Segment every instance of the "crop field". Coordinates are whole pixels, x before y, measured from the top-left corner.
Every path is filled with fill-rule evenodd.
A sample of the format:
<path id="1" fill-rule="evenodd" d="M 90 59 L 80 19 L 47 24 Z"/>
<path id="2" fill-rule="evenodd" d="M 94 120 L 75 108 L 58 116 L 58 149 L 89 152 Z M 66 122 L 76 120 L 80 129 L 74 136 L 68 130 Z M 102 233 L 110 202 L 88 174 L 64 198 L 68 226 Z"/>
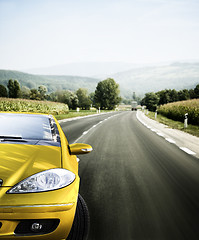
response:
<path id="1" fill-rule="evenodd" d="M 69 110 L 68 109 L 68 105 L 66 104 L 54 102 L 44 101 L 28 100 L 22 99 L 0 98 L 0 111 L 25 112 L 44 113 L 56 115 L 61 114 L 67 114 Z"/>
<path id="2" fill-rule="evenodd" d="M 199 125 L 199 99 L 191 99 L 193 100 L 182 101 L 171 103 L 166 104 L 159 107 L 158 112 L 159 113 L 164 116 L 171 119 L 178 121 L 184 122 L 185 114 L 188 113 L 188 123 L 195 125 Z"/>

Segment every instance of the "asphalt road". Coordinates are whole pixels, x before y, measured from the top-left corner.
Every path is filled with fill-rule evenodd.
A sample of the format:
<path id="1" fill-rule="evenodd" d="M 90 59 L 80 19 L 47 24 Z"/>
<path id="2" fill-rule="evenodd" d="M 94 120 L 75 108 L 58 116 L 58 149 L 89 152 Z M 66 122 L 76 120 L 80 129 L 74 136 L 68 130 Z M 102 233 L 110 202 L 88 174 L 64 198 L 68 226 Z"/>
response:
<path id="1" fill-rule="evenodd" d="M 80 137 L 79 141 L 93 145 L 94 150 L 91 154 L 79 156 L 80 160 L 79 173 L 81 180 L 80 192 L 86 201 L 90 212 L 91 226 L 89 240 L 182 240 L 199 240 L 199 159 L 193 157 L 187 154 L 174 145 L 166 141 L 162 138 L 145 127 L 137 120 L 135 112 L 125 112 L 121 113 L 117 113 L 114 117 L 107 119 L 111 114 L 63 123 L 62 127 L 64 131 L 71 143 Z M 94 125 L 95 127 L 88 131 Z"/>

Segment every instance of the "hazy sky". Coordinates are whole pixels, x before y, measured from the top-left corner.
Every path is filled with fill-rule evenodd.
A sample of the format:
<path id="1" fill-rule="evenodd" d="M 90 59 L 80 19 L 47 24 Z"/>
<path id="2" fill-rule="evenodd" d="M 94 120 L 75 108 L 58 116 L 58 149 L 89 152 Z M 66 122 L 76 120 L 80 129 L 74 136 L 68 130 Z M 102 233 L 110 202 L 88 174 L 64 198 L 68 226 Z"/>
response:
<path id="1" fill-rule="evenodd" d="M 49 66 L 74 62 L 92 62 L 105 61 L 141 63 L 149 63 L 169 61 L 190 60 L 199 60 L 199 0 L 0 0 L 0 69 L 20 69 Z"/>

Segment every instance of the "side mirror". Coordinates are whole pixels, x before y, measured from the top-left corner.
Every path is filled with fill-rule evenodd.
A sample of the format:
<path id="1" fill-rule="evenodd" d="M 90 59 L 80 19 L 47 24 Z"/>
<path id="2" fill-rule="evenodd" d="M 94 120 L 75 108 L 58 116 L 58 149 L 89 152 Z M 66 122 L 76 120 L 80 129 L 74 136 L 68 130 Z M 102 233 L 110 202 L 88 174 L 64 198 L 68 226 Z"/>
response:
<path id="1" fill-rule="evenodd" d="M 77 155 L 89 153 L 93 150 L 91 146 L 87 144 L 79 143 L 73 143 L 75 144 L 70 144 L 69 146 L 69 150 L 71 155 Z"/>

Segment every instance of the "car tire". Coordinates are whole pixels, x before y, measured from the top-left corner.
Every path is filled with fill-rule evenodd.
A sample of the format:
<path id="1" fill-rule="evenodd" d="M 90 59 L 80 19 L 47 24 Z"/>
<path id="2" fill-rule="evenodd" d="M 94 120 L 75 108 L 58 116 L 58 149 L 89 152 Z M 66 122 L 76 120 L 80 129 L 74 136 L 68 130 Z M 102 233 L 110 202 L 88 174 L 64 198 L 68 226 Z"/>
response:
<path id="1" fill-rule="evenodd" d="M 79 193 L 78 197 L 77 206 L 75 216 L 71 230 L 68 237 L 67 236 L 67 240 L 87 240 L 88 238 L 90 222 L 88 207 L 87 207 L 86 203 L 81 195 Z"/>

